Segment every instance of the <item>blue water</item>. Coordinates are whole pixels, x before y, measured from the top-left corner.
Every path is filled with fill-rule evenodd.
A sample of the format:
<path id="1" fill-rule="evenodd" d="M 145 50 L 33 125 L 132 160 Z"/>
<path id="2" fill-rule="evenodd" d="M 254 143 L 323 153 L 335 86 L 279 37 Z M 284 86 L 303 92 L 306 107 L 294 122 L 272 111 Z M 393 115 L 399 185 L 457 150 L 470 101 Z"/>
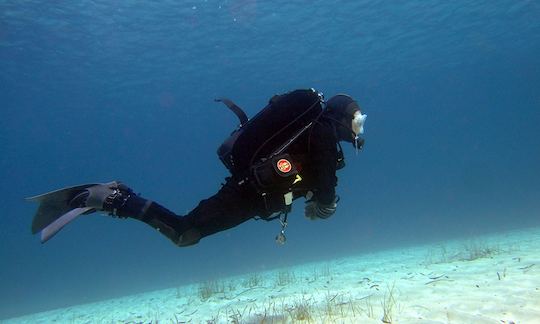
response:
<path id="1" fill-rule="evenodd" d="M 254 0 L 190 1 L 28 1 L 6 0 L 0 2 L 0 203 L 0 319 L 23 314 L 183 284 L 203 279 L 419 243 L 540 225 L 540 3 L 536 1 L 495 0 L 473 1 L 258 1 Z M 43 246 L 29 231 L 35 207 L 22 198 L 69 185 L 117 179 L 182 215 L 217 190 L 227 173 L 215 155 L 216 148 L 238 123 L 233 115 L 212 99 L 222 96 L 232 98 L 253 116 L 273 94 L 306 87 L 318 88 L 328 96 L 344 91 L 354 96 L 367 114 L 365 150 L 356 156 L 352 147 L 346 146 L 347 168 L 339 173 L 340 206 L 337 214 L 327 221 L 311 222 L 304 219 L 302 202 L 295 203 L 287 233 L 289 242 L 281 248 L 273 242 L 280 224 L 252 221 L 205 239 L 192 248 L 178 248 L 143 223 L 94 214 L 77 220 Z"/>

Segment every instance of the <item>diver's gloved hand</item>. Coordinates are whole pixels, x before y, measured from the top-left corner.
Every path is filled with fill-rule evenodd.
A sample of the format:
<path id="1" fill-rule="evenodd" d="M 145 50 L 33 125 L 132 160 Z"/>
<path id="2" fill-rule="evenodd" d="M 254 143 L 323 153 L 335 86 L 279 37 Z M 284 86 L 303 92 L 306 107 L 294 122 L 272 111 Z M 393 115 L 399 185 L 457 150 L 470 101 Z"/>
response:
<path id="1" fill-rule="evenodd" d="M 70 200 L 69 205 L 74 208 L 88 207 L 96 209 L 92 211 L 105 211 L 114 216 L 118 215 L 118 210 L 122 208 L 128 199 L 133 193 L 131 189 L 125 185 L 119 182 L 114 181 L 112 182 L 95 185 L 87 188 L 76 195 Z"/>
<path id="2" fill-rule="evenodd" d="M 311 220 L 324 219 L 328 218 L 334 214 L 337 208 L 337 203 L 340 197 L 336 196 L 333 202 L 329 204 L 323 204 L 314 200 L 310 200 L 306 201 L 305 212 L 305 217 Z"/>

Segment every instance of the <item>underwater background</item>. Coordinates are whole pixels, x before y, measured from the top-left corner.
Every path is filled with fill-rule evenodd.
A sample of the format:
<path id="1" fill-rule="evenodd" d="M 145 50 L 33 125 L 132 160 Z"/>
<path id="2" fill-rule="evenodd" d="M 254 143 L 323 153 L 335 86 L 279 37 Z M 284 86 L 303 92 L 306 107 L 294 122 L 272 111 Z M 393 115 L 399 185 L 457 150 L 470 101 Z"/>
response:
<path id="1" fill-rule="evenodd" d="M 0 319 L 214 278 L 390 248 L 540 225 L 540 3 L 536 1 L 258 1 L 254 0 L 206 1 L 4 1 L 0 1 L 0 203 Z M 236 117 L 213 98 L 228 96 L 253 116 L 273 94 L 311 86 L 325 93 L 327 98 L 342 91 L 355 97 L 367 115 L 364 150 L 356 155 L 351 145 L 344 145 L 348 167 L 339 172 L 338 194 L 342 197 L 336 214 L 327 221 L 311 222 L 303 218 L 303 201 L 296 201 L 289 219 L 286 244 L 280 247 L 273 241 L 280 228 L 278 222 L 251 221 L 204 239 L 194 247 L 178 248 L 144 223 L 96 214 L 79 218 L 44 245 L 29 230 L 36 207 L 22 198 L 75 184 L 121 180 L 137 191 L 182 215 L 218 190 L 227 172 L 216 156 L 217 147 L 237 125 Z"/>

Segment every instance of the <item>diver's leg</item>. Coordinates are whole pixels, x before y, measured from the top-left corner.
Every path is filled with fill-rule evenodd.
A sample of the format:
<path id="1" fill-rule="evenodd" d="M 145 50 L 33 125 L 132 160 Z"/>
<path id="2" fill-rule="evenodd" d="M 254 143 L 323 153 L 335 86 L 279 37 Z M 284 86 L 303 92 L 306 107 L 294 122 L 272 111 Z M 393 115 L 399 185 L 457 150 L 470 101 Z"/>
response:
<path id="1" fill-rule="evenodd" d="M 189 230 L 190 226 L 185 218 L 176 214 L 157 203 L 135 195 L 131 195 L 126 202 L 125 205 L 118 209 L 117 216 L 124 218 L 131 218 L 139 220 L 149 225 L 157 230 L 171 240 L 175 244 L 181 246 L 185 246 L 194 244 L 198 242 L 197 237 L 193 238 Z"/>
<path id="2" fill-rule="evenodd" d="M 121 217 L 127 217 L 137 219 L 146 223 L 159 231 L 179 246 L 188 246 L 198 243 L 201 238 L 236 226 L 255 216 L 257 212 L 257 199 L 248 191 L 244 190 L 232 181 L 227 181 L 217 193 L 208 199 L 202 200 L 196 208 L 184 216 L 177 215 L 157 203 L 132 194 L 125 202 L 123 206 L 117 210 L 116 214 Z"/>

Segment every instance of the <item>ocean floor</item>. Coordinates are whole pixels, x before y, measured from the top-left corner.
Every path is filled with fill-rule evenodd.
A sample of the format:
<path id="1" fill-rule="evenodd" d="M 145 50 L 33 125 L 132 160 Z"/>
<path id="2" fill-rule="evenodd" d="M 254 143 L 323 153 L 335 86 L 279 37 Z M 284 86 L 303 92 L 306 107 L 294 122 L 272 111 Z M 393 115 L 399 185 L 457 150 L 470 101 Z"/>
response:
<path id="1" fill-rule="evenodd" d="M 479 237 L 474 240 L 458 240 L 367 254 L 227 278 L 72 307 L 19 317 L 3 321 L 7 323 L 417 323 L 422 324 L 433 323 L 540 323 L 540 228 Z"/>

